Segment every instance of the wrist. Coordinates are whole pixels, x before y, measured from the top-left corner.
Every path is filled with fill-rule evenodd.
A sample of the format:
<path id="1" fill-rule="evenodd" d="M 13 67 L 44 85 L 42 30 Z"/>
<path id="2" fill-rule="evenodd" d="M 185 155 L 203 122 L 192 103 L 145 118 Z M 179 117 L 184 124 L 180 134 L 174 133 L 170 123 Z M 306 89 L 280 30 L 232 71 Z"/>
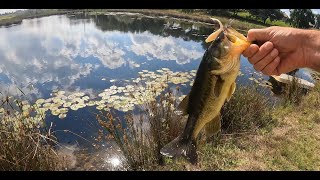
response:
<path id="1" fill-rule="evenodd" d="M 305 67 L 307 67 L 317 71 L 320 71 L 320 31 L 316 30 L 302 30 L 303 32 L 303 39 L 304 39 L 302 44 L 304 56 L 305 58 Z"/>

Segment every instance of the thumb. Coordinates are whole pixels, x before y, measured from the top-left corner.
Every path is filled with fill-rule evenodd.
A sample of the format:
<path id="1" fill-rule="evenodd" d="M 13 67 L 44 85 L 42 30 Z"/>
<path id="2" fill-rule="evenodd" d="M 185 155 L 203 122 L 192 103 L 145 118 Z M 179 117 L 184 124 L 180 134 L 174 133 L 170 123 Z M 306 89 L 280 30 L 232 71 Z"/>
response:
<path id="1" fill-rule="evenodd" d="M 271 34 L 270 36 L 269 30 L 265 29 L 250 29 L 248 32 L 247 36 L 247 40 L 252 42 L 255 41 L 264 41 L 262 42 L 269 41 L 271 38 Z"/>

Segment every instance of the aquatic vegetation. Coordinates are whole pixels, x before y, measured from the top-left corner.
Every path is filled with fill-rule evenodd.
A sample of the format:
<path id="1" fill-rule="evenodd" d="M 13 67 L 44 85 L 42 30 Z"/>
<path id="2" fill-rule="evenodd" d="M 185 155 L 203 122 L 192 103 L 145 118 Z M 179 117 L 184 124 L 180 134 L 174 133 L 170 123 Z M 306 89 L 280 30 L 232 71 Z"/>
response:
<path id="1" fill-rule="evenodd" d="M 57 109 L 61 107 L 69 109 L 76 111 L 87 106 L 93 106 L 97 105 L 95 109 L 102 110 L 108 106 L 120 111 L 126 112 L 134 109 L 135 105 L 140 105 L 152 100 L 158 96 L 159 96 L 162 91 L 169 86 L 170 83 L 176 85 L 182 84 L 182 85 L 186 86 L 188 81 L 193 81 L 193 77 L 195 74 L 193 69 L 191 72 L 173 72 L 168 68 L 163 68 L 154 72 L 146 70 L 139 71 L 140 77 L 133 79 L 127 85 L 121 86 L 111 85 L 108 89 L 104 89 L 102 92 L 97 95 L 102 99 L 90 99 L 89 96 L 82 92 L 76 92 L 72 93 L 63 91 L 55 89 L 52 93 L 52 97 L 45 99 L 39 99 L 35 101 L 37 105 L 44 110 L 51 110 L 51 114 L 55 116 L 64 117 L 67 112 Z M 26 110 L 30 107 L 26 106 L 23 108 Z M 132 85 L 135 83 L 140 83 L 138 84 Z M 23 102 L 25 104 L 29 102 Z"/>
<path id="2" fill-rule="evenodd" d="M 265 79 L 263 76 L 263 75 L 260 71 L 259 73 L 255 72 L 250 72 L 249 74 L 252 76 L 248 78 L 248 80 L 253 81 L 256 85 L 270 89 L 274 88 L 273 87 L 272 83 L 266 80 Z M 241 72 L 239 76 L 242 76 L 243 75 Z"/>
<path id="3" fill-rule="evenodd" d="M 66 114 L 60 114 L 59 117 L 60 119 L 64 119 L 66 116 Z"/>
<path id="4" fill-rule="evenodd" d="M 40 99 L 34 104 L 29 104 L 28 101 L 22 101 L 18 99 L 8 98 L 0 96 L 3 103 L 0 108 L 0 142 L 1 146 L 0 151 L 0 170 L 8 171 L 11 170 L 19 171 L 52 170 L 63 170 L 68 169 L 68 162 L 64 160 L 65 156 L 59 156 L 54 146 L 57 144 L 57 139 L 51 132 L 51 127 L 46 130 L 44 121 L 46 108 L 38 108 L 39 104 L 44 103 L 44 99 Z M 64 113 L 67 110 L 63 109 Z"/>
<path id="5" fill-rule="evenodd" d="M 101 112 L 96 117 L 102 129 L 100 130 L 98 139 L 101 141 L 106 141 L 112 144 L 112 146 L 120 149 L 125 158 L 121 161 L 126 167 L 126 169 L 133 170 L 148 170 L 157 165 L 164 165 L 164 160 L 160 153 L 160 148 L 165 144 L 171 140 L 181 131 L 184 117 L 181 117 L 174 112 L 175 107 L 178 103 L 176 97 L 180 94 L 167 89 L 161 93 L 159 99 L 157 100 L 155 95 L 151 95 L 152 100 L 144 103 L 140 106 L 140 110 L 137 114 L 129 111 L 123 120 L 119 118 L 111 111 Z M 123 111 L 130 110 L 123 107 Z M 166 106 L 160 106 L 160 104 L 166 104 Z"/>
<path id="6" fill-rule="evenodd" d="M 75 111 L 79 109 L 78 108 L 76 105 L 71 105 L 70 108 L 71 109 Z"/>
<path id="7" fill-rule="evenodd" d="M 89 101 L 87 104 L 87 106 L 94 106 L 96 103 L 93 101 Z"/>
<path id="8" fill-rule="evenodd" d="M 36 104 L 40 105 L 44 103 L 46 101 L 43 99 L 38 99 L 36 102 Z"/>
<path id="9" fill-rule="evenodd" d="M 140 71 L 137 78 L 133 78 L 122 82 L 126 82 L 121 86 L 113 85 L 101 92 L 97 93 L 97 98 L 90 98 L 89 95 L 83 92 L 72 92 L 56 89 L 52 91 L 51 96 L 47 99 L 37 99 L 35 103 L 41 110 L 44 115 L 46 111 L 51 111 L 52 116 L 57 116 L 64 119 L 68 114 L 68 109 L 76 111 L 87 106 L 94 106 L 98 110 L 103 110 L 111 108 L 119 111 L 126 112 L 134 110 L 137 107 L 153 100 L 159 96 L 167 87 L 174 88 L 177 86 L 184 86 L 182 87 L 192 86 L 194 82 L 194 78 L 196 74 L 196 70 L 194 70 L 183 72 L 174 72 L 167 68 L 162 68 L 155 71 L 145 70 Z M 254 72 L 249 79 L 259 83 L 259 85 L 266 87 L 271 87 L 270 83 L 262 79 L 262 75 Z M 26 111 L 31 107 L 28 105 L 28 101 L 23 101 L 23 110 Z M 110 82 L 115 82 L 115 79 L 111 79 Z M 255 78 L 253 74 L 258 77 Z"/>

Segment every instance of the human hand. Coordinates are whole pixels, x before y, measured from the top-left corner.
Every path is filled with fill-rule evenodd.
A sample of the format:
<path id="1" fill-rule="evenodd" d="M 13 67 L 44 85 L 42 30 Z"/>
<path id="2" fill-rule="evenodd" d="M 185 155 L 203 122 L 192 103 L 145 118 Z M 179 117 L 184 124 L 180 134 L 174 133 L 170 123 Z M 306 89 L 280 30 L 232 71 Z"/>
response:
<path id="1" fill-rule="evenodd" d="M 243 53 L 244 56 L 247 57 L 250 63 L 253 64 L 255 70 L 260 71 L 266 75 L 278 75 L 289 72 L 296 69 L 309 66 L 310 62 L 309 63 L 308 47 L 306 43 L 307 38 L 305 30 L 286 27 L 280 27 L 275 26 L 262 29 L 249 29 L 247 37 L 248 41 L 256 41 L 263 44 L 260 47 L 256 44 L 251 44 Z"/>

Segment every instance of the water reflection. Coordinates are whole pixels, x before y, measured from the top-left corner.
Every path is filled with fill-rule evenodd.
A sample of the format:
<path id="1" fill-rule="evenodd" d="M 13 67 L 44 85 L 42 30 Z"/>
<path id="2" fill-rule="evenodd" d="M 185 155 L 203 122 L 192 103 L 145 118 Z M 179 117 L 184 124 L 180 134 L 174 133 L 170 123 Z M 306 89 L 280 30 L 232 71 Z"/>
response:
<path id="1" fill-rule="evenodd" d="M 1 83 L 7 84 L 24 83 L 24 87 L 31 83 L 35 85 L 36 91 L 29 93 L 36 93 L 41 95 L 41 90 L 37 90 L 40 84 L 46 84 L 48 89 L 52 90 L 54 86 L 65 89 L 71 88 L 77 80 L 90 75 L 99 69 L 103 66 L 109 69 L 116 69 L 124 66 L 139 67 L 142 62 L 137 60 L 162 60 L 175 61 L 179 64 L 186 64 L 193 60 L 199 60 L 204 50 L 198 41 L 203 40 L 203 37 L 188 35 L 191 30 L 196 30 L 195 25 L 183 23 L 175 23 L 162 19 L 143 18 L 128 16 L 116 16 L 112 15 L 108 16 L 101 16 L 81 17 L 52 16 L 36 19 L 25 20 L 21 25 L 8 28 L 0 28 L 0 56 L 1 62 L 0 67 Z M 183 27 L 179 31 L 170 29 L 172 23 L 172 27 Z M 187 41 L 180 37 L 190 37 Z M 211 27 L 207 27 L 208 31 L 212 31 Z"/>
<path id="2" fill-rule="evenodd" d="M 195 44 L 187 43 L 180 39 L 176 40 L 172 37 L 167 37 L 155 36 L 145 32 L 137 35 L 130 35 L 130 39 L 133 44 L 127 49 L 140 56 L 145 56 L 149 60 L 155 59 L 164 60 L 175 60 L 179 64 L 183 64 L 188 63 L 193 60 L 196 60 L 202 58 L 203 52 L 202 48 L 198 46 L 198 48 Z"/>

